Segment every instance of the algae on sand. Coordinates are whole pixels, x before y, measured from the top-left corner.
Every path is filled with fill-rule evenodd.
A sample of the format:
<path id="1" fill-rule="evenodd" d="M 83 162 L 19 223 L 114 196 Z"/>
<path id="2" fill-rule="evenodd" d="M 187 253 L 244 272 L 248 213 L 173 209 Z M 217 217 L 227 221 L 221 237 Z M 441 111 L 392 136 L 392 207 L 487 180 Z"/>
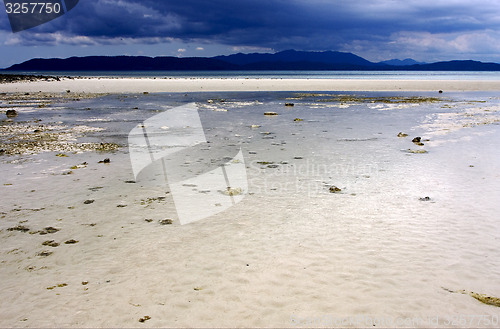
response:
<path id="1" fill-rule="evenodd" d="M 443 287 L 442 289 L 443 289 L 448 292 L 453 293 L 466 294 L 487 305 L 489 305 L 493 306 L 500 307 L 500 298 L 495 297 L 486 295 L 487 294 L 481 294 L 469 291 L 463 290 L 454 291 Z"/>

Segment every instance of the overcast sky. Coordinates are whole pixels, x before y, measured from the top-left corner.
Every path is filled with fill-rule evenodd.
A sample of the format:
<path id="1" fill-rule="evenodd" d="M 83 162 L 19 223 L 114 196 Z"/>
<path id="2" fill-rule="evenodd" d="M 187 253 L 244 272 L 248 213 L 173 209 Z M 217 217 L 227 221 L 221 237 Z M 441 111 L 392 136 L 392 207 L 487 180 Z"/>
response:
<path id="1" fill-rule="evenodd" d="M 465 59 L 500 62 L 500 1 L 494 0 L 213 0 L 80 0 L 79 4 L 65 15 L 38 27 L 17 33 L 12 33 L 4 8 L 0 12 L 0 68 L 35 57 L 62 57 L 94 55 L 201 56 L 211 56 L 241 52 L 272 52 L 289 49 L 304 50 L 334 50 L 352 52 L 371 61 L 412 58 L 416 60 L 430 62 L 442 60 Z"/>

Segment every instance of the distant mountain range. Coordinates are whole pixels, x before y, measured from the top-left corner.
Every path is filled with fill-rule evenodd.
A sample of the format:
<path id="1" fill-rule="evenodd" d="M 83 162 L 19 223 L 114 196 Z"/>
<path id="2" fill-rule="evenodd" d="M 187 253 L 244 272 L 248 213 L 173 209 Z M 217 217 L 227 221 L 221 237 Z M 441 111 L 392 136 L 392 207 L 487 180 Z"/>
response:
<path id="1" fill-rule="evenodd" d="M 287 50 L 272 54 L 264 54 L 260 53 L 246 54 L 240 53 L 226 56 L 206 57 L 191 57 L 187 58 L 171 57 L 121 56 L 100 56 L 74 57 L 63 59 L 32 59 L 9 67 L 4 71 L 124 71 L 199 70 L 332 70 L 368 70 L 372 71 L 391 70 L 438 71 L 500 71 L 500 64 L 494 63 L 487 63 L 469 60 L 460 60 L 430 63 L 419 63 L 412 59 L 400 60 L 396 59 L 375 63 L 351 53 L 333 51 L 313 52 Z"/>

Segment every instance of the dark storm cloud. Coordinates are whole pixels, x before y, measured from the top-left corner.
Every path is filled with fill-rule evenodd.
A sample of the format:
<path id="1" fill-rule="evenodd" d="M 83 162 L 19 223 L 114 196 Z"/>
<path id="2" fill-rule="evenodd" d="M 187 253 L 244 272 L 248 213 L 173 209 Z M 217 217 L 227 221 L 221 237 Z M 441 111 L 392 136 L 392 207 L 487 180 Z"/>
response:
<path id="1" fill-rule="evenodd" d="M 286 0 L 171 0 L 165 1 L 139 0 L 81 0 L 78 6 L 64 17 L 39 27 L 22 36 L 23 41 L 42 42 L 44 33 L 57 33 L 68 36 L 79 36 L 81 41 L 102 43 L 112 39 L 156 40 L 153 38 L 173 38 L 186 41 L 194 40 L 231 45 L 273 48 L 277 50 L 289 48 L 304 49 L 338 49 L 355 43 L 359 46 L 368 47 L 367 43 L 388 43 L 398 38 L 398 33 L 413 33 L 448 34 L 488 31 L 495 34 L 500 28 L 500 5 L 499 1 L 429 0 Z"/>

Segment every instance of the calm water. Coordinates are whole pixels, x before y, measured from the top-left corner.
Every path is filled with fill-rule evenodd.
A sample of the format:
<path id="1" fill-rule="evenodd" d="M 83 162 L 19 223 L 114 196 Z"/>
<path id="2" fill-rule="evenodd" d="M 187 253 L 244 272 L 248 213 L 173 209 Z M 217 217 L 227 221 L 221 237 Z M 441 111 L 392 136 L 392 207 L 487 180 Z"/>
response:
<path id="1" fill-rule="evenodd" d="M 70 71 L 66 72 L 46 71 L 41 72 L 37 71 L 28 71 L 26 72 L 15 72 L 22 74 L 34 74 L 53 75 L 74 76 L 97 77 L 124 77 L 147 78 L 247 78 L 257 79 L 259 78 L 288 79 L 377 79 L 392 80 L 396 79 L 415 80 L 500 80 L 500 72 L 458 71 L 423 71 L 419 72 L 413 71 L 84 71 Z"/>

